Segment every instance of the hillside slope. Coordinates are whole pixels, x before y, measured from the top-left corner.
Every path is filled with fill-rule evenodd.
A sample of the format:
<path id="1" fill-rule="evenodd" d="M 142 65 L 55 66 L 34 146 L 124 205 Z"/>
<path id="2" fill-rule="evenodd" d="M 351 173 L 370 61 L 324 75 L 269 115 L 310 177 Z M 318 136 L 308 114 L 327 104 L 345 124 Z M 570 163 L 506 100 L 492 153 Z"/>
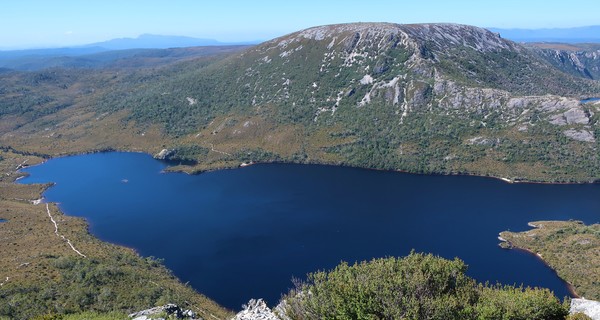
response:
<path id="1" fill-rule="evenodd" d="M 600 79 L 600 44 L 579 44 L 541 43 L 532 43 L 527 46 L 532 49 L 544 59 L 559 69 L 567 73 L 580 77 L 597 80 Z"/>
<path id="2" fill-rule="evenodd" d="M 165 148 L 169 157 L 199 161 L 194 170 L 234 166 L 250 161 L 282 161 L 327 163 L 418 172 L 465 173 L 500 176 L 512 179 L 572 181 L 590 181 L 598 178 L 596 106 L 578 102 L 581 97 L 600 96 L 599 82 L 566 74 L 530 50 L 483 29 L 455 24 L 428 24 L 402 25 L 382 23 L 355 23 L 311 28 L 269 41 L 224 59 L 191 61 L 113 81 L 96 94 L 78 96 L 80 109 L 103 116 L 93 122 L 90 117 L 64 129 L 69 114 L 45 116 L 2 136 L 1 143 L 50 154 L 65 152 L 65 143 L 41 145 L 40 122 L 52 120 L 59 139 L 75 140 L 90 136 L 88 127 L 105 117 L 113 117 L 109 128 L 142 139 L 148 129 L 162 136 L 154 146 L 143 150 L 155 153 Z M 117 148 L 128 149 L 133 145 L 105 139 L 95 149 Z M 88 143 L 72 151 L 91 148 Z"/>

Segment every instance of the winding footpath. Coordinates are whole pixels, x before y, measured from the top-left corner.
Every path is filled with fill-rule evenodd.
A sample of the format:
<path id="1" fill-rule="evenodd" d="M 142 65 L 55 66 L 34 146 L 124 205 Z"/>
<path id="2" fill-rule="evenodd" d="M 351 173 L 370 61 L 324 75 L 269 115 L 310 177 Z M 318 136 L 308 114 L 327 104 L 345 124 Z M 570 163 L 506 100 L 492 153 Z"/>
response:
<path id="1" fill-rule="evenodd" d="M 53 218 L 49 209 L 49 205 L 50 204 L 46 203 L 46 207 L 48 215 L 49 216 L 51 221 L 54 225 L 55 226 L 55 230 L 54 233 L 58 236 L 65 240 L 72 250 L 81 256 L 85 258 L 86 258 L 86 255 L 85 255 L 76 249 L 73 245 L 70 240 L 65 237 L 65 236 L 58 233 L 58 226 L 56 222 Z"/>
<path id="2" fill-rule="evenodd" d="M 18 171 L 20 169 L 24 168 L 26 164 L 29 160 L 28 158 L 26 159 L 20 164 L 16 167 L 16 171 Z"/>
<path id="3" fill-rule="evenodd" d="M 211 144 L 211 151 L 225 155 L 230 156 L 231 156 L 231 154 L 226 152 L 214 149 L 214 144 L 211 143 L 210 146 Z"/>

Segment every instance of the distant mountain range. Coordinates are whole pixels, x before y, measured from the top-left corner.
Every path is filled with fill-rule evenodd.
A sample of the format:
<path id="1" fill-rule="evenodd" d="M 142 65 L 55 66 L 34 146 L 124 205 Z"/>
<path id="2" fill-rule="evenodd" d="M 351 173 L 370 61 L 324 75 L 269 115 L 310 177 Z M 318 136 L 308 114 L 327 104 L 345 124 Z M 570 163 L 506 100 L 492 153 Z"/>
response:
<path id="1" fill-rule="evenodd" d="M 564 28 L 532 29 L 514 29 L 486 28 L 493 32 L 498 33 L 503 37 L 518 42 L 552 42 L 575 43 L 596 43 L 600 42 L 600 26 L 584 26 L 586 27 Z"/>
<path id="2" fill-rule="evenodd" d="M 202 56 L 205 51 L 216 51 L 226 50 L 225 47 L 238 47 L 258 43 L 254 42 L 225 43 L 212 39 L 191 38 L 192 37 L 143 34 L 136 38 L 121 38 L 74 47 L 30 49 L 22 50 L 0 51 L 0 68 L 12 69 L 26 71 L 37 70 L 52 67 L 82 67 L 86 68 L 105 67 L 115 60 L 127 58 L 132 56 L 151 55 L 178 55 L 182 54 L 197 55 L 194 50 L 181 50 L 177 48 L 202 47 L 214 47 L 214 50 L 207 48 L 200 52 Z M 168 51 L 158 52 L 158 50 L 171 49 Z"/>
<path id="3" fill-rule="evenodd" d="M 245 45 L 258 43 L 258 41 L 252 42 L 238 42 L 232 43 L 220 42 L 216 40 L 181 36 L 169 36 L 163 35 L 143 34 L 135 38 L 122 38 L 114 39 L 102 42 L 94 43 L 87 45 L 81 47 L 84 48 L 93 48 L 97 47 L 109 50 L 142 49 L 160 49 L 184 47 L 205 46 Z"/>
<path id="4" fill-rule="evenodd" d="M 77 56 L 91 54 L 108 51 L 135 49 L 158 49 L 207 46 L 251 45 L 259 43 L 261 41 L 233 42 L 222 42 L 212 39 L 193 38 L 193 37 L 144 34 L 134 38 L 122 38 L 112 39 L 107 41 L 94 43 L 78 46 L 55 48 L 23 49 L 25 50 L 0 50 L 0 60 L 12 59 L 12 58 L 28 56 L 44 56 L 48 57 L 57 56 Z"/>

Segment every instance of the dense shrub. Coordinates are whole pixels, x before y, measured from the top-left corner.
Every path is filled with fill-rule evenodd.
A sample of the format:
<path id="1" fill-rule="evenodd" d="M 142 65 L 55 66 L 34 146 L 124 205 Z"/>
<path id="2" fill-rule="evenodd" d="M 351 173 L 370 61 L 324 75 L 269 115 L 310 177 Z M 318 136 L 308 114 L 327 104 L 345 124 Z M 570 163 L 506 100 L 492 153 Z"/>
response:
<path id="1" fill-rule="evenodd" d="M 109 312 L 126 313 L 142 310 L 152 306 L 174 303 L 183 306 L 191 305 L 200 306 L 206 298 L 199 295 L 187 286 L 181 285 L 160 262 L 152 258 L 142 258 L 131 253 L 116 250 L 107 258 L 98 258 L 58 257 L 52 264 L 59 272 L 59 277 L 50 281 L 27 284 L 7 283 L 0 291 L 0 320 L 4 316 L 10 319 L 31 319 L 39 316 L 43 319 L 70 319 L 67 315 L 77 314 L 88 311 L 98 312 L 102 316 Z"/>
<path id="2" fill-rule="evenodd" d="M 477 312 L 479 319 L 502 320 L 557 319 L 564 319 L 568 314 L 567 308 L 559 303 L 556 297 L 547 289 L 520 288 L 509 286 L 496 286 L 490 287 L 482 286 L 480 289 L 480 297 L 476 307 Z"/>
<path id="3" fill-rule="evenodd" d="M 387 258 L 358 263 L 351 266 L 345 263 L 328 272 L 321 271 L 310 274 L 305 282 L 297 282 L 296 287 L 284 299 L 287 305 L 286 311 L 292 319 L 477 319 L 565 319 L 568 313 L 567 308 L 546 289 L 537 289 L 479 285 L 472 279 L 465 275 L 466 265 L 458 259 L 451 261 L 430 255 L 412 253 L 404 258 Z"/>

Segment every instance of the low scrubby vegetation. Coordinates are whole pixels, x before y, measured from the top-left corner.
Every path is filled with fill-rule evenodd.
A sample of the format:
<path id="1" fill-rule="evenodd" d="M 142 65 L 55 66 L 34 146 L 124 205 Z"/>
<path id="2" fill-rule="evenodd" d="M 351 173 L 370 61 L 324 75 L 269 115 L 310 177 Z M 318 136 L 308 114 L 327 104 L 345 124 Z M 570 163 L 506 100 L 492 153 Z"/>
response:
<path id="1" fill-rule="evenodd" d="M 504 246 L 521 248 L 540 255 L 558 274 L 561 278 L 570 283 L 578 294 L 589 299 L 600 300 L 600 257 L 599 253 L 600 243 L 600 224 L 585 225 L 582 221 L 537 221 L 529 223 L 536 228 L 523 232 L 502 232 L 501 236 L 508 241 Z"/>
<path id="2" fill-rule="evenodd" d="M 287 307 L 287 313 L 293 319 L 460 319 L 516 320 L 547 319 L 565 319 L 568 314 L 568 307 L 560 302 L 548 289 L 527 288 L 507 286 L 478 284 L 475 280 L 465 275 L 467 267 L 460 259 L 448 260 L 431 255 L 412 253 L 404 258 L 395 258 L 375 259 L 369 262 L 362 262 L 351 265 L 343 263 L 330 271 L 321 271 L 309 274 L 307 281 L 297 281 L 296 288 L 284 297 Z"/>
<path id="3" fill-rule="evenodd" d="M 159 260 L 149 257 L 142 257 L 132 250 L 99 241 L 87 232 L 87 224 L 81 219 L 61 214 L 55 206 L 35 205 L 31 201 L 40 198 L 47 185 L 26 185 L 13 183 L 14 179 L 23 174 L 14 170 L 23 166 L 39 163 L 43 159 L 36 156 L 0 150 L 0 216 L 5 222 L 0 223 L 0 274 L 0 319 L 65 319 L 125 319 L 128 313 L 172 302 L 190 309 L 205 318 L 226 319 L 230 313 L 212 301 L 181 282 Z M 85 256 L 76 254 L 55 231 L 54 226 L 47 215 L 49 210 L 57 222 L 59 234 L 69 238 Z"/>

